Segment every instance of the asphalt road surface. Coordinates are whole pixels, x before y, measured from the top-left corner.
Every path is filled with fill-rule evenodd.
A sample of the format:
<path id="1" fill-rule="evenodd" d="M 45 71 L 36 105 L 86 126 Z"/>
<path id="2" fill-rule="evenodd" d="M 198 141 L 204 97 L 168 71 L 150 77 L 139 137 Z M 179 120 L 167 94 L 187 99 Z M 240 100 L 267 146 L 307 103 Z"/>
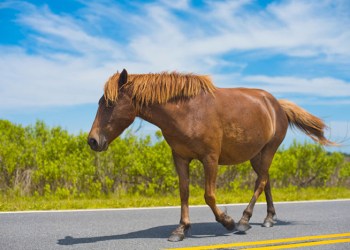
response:
<path id="1" fill-rule="evenodd" d="M 190 207 L 190 213 L 192 225 L 191 235 L 181 242 L 172 243 L 167 241 L 168 236 L 177 225 L 180 211 L 179 207 L 139 209 L 90 210 L 76 211 L 23 212 L 11 213 L 0 213 L 0 249 L 8 250 L 13 249 L 125 249 L 174 249 L 178 248 L 189 249 L 292 249 L 298 247 L 302 249 L 350 249 L 350 200 L 303 202 L 279 203 L 275 204 L 278 220 L 275 226 L 271 228 L 264 228 L 260 226 L 266 214 L 266 204 L 257 204 L 251 222 L 252 228 L 245 234 L 237 234 L 233 232 L 227 232 L 215 219 L 209 208 L 205 206 Z M 237 221 L 240 217 L 246 205 L 225 205 L 229 214 Z M 203 246 L 199 248 L 192 248 L 196 246 Z"/>

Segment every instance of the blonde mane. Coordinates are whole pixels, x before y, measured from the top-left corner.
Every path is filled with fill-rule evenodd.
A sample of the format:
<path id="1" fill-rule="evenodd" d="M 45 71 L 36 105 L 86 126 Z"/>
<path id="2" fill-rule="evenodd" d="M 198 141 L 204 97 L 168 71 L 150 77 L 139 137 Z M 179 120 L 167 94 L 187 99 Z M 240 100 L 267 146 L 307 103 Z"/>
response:
<path id="1" fill-rule="evenodd" d="M 138 107 L 142 107 L 142 106 L 156 103 L 163 104 L 174 98 L 188 98 L 196 96 L 202 91 L 206 93 L 213 93 L 216 87 L 213 84 L 210 77 L 206 75 L 184 74 L 173 72 L 169 73 L 164 71 L 163 73 L 151 74 L 132 74 L 128 75 L 128 82 L 122 87 L 130 89 L 133 99 L 135 100 Z M 118 82 L 120 73 L 117 73 L 109 78 L 104 87 L 104 96 L 107 102 L 114 103 L 118 98 L 119 87 Z"/>

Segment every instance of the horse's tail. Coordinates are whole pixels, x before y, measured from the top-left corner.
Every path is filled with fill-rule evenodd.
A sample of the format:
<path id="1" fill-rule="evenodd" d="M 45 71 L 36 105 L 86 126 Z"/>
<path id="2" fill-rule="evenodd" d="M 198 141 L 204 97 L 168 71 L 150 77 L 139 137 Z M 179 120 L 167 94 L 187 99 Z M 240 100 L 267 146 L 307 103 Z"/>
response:
<path id="1" fill-rule="evenodd" d="M 321 119 L 311 114 L 297 105 L 292 102 L 285 100 L 279 100 L 279 103 L 283 109 L 288 119 L 288 122 L 291 127 L 296 127 L 299 129 L 315 141 L 323 145 L 333 146 L 337 145 L 337 144 L 326 139 L 324 135 L 324 131 L 327 127 Z"/>

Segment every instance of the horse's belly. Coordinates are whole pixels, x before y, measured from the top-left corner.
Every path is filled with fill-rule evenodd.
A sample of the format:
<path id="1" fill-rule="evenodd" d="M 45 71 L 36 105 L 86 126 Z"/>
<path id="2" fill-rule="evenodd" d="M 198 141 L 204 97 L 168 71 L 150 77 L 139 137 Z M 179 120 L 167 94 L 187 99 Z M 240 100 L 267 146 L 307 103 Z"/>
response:
<path id="1" fill-rule="evenodd" d="M 229 165 L 238 164 L 246 161 L 251 159 L 260 152 L 264 145 L 246 146 L 241 145 L 238 147 L 230 147 L 226 146 L 226 147 L 221 153 L 219 157 L 219 164 L 222 165 Z"/>
<path id="2" fill-rule="evenodd" d="M 271 139 L 273 135 L 257 128 L 253 131 L 243 131 L 239 134 L 236 130 L 234 134 L 225 134 L 221 144 L 221 152 L 219 158 L 219 165 L 228 165 L 241 163 L 251 159 L 259 153 L 262 149 Z"/>

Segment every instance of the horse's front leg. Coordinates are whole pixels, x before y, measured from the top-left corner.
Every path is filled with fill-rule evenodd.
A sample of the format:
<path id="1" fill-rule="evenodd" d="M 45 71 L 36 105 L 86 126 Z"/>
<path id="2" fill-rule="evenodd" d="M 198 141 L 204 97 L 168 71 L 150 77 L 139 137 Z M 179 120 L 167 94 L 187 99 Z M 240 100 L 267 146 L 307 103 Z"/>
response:
<path id="1" fill-rule="evenodd" d="M 173 151 L 173 156 L 176 169 L 179 179 L 179 186 L 181 202 L 181 217 L 179 226 L 173 231 L 168 240 L 173 242 L 180 241 L 184 239 L 186 234 L 190 228 L 189 211 L 189 206 L 188 202 L 189 196 L 189 164 L 190 160 L 184 159 L 177 155 Z"/>
<path id="2" fill-rule="evenodd" d="M 218 167 L 218 163 L 217 158 L 208 156 L 205 160 L 204 158 L 203 162 L 205 174 L 205 193 L 204 197 L 207 204 L 210 207 L 214 214 L 217 221 L 221 223 L 227 230 L 231 231 L 235 229 L 235 224 L 233 219 L 229 216 L 228 216 L 226 212 L 222 212 L 216 205 L 215 188 L 216 190 L 216 182 Z"/>

